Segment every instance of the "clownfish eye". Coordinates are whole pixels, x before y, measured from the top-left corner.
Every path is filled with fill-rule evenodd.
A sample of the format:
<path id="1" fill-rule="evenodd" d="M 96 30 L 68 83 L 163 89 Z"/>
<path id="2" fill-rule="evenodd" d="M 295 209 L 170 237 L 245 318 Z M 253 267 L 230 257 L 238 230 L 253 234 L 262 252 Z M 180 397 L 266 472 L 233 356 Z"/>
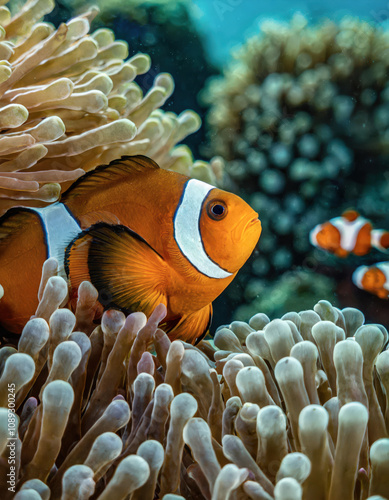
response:
<path id="1" fill-rule="evenodd" d="M 217 200 L 213 200 L 208 203 L 207 208 L 207 213 L 211 219 L 216 220 L 220 220 L 224 218 L 226 216 L 227 212 L 227 208 L 225 204 L 221 201 Z"/>

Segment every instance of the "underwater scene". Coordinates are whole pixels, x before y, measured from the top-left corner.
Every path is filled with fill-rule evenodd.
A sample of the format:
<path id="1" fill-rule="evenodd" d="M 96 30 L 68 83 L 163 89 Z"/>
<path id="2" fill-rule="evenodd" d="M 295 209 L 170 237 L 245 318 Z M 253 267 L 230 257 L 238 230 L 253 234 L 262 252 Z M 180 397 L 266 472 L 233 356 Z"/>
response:
<path id="1" fill-rule="evenodd" d="M 389 500 L 389 5 L 386 1 L 244 0 L 1 0 L 0 5 L 0 499 L 9 500 Z"/>

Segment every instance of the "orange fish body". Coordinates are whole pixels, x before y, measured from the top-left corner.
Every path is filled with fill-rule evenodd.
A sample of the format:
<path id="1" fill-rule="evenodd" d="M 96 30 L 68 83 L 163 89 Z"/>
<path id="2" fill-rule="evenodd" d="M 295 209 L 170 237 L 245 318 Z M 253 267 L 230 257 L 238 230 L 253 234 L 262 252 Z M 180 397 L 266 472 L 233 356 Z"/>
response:
<path id="1" fill-rule="evenodd" d="M 389 247 L 389 232 L 381 230 L 374 230 L 370 222 L 361 216 L 355 210 L 348 210 L 339 217 L 334 218 L 329 221 L 315 227 L 310 234 L 310 240 L 313 245 L 343 258 L 352 253 L 358 256 L 365 255 L 370 252 L 373 247 L 382 251 L 386 251 Z"/>
<path id="2" fill-rule="evenodd" d="M 256 213 L 240 198 L 202 182 L 158 167 L 152 160 L 141 156 L 125 158 L 87 174 L 76 182 L 62 197 L 61 202 L 42 209 L 12 209 L 0 221 L 0 283 L 4 289 L 4 296 L 0 303 L 0 323 L 9 330 L 19 332 L 24 324 L 35 311 L 42 264 L 49 255 L 58 259 L 62 275 L 68 279 L 72 298 L 76 295 L 79 284 L 85 280 L 91 281 L 99 291 L 99 300 L 105 308 L 116 307 L 125 311 L 142 310 L 148 316 L 158 303 L 165 303 L 168 312 L 163 326 L 173 338 L 178 337 L 193 342 L 207 331 L 212 313 L 212 302 L 233 279 L 253 250 L 260 236 L 261 226 Z"/>
<path id="3" fill-rule="evenodd" d="M 361 289 L 369 292 L 383 299 L 389 299 L 389 262 L 380 262 L 370 266 L 361 266 L 356 269 L 353 274 L 353 283 Z"/>

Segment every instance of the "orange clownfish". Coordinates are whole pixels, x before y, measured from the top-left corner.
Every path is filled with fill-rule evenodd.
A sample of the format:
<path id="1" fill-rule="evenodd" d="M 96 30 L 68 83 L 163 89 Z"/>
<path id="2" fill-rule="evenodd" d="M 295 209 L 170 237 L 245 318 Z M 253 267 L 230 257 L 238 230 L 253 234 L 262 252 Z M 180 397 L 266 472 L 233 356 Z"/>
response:
<path id="1" fill-rule="evenodd" d="M 342 215 L 317 226 L 310 232 L 310 242 L 315 246 L 323 249 L 340 257 L 345 257 L 352 253 L 358 256 L 366 255 L 373 247 L 384 252 L 388 250 L 389 246 L 389 232 L 382 230 L 374 230 L 371 223 L 354 210 L 347 210 Z"/>
<path id="2" fill-rule="evenodd" d="M 354 271 L 352 279 L 355 285 L 359 288 L 369 292 L 383 299 L 389 299 L 389 262 L 380 262 L 370 266 L 360 266 Z"/>
<path id="3" fill-rule="evenodd" d="M 36 309 L 38 302 L 37 296 L 43 262 L 50 257 L 57 258 L 61 275 L 67 279 L 70 287 L 70 297 L 74 298 L 81 281 L 88 280 L 97 288 L 101 305 L 105 308 L 118 308 L 127 313 L 136 310 L 143 311 L 148 317 L 159 302 L 167 306 L 167 315 L 162 326 L 172 339 L 178 337 L 193 343 L 207 332 L 212 316 L 212 302 L 228 285 L 251 254 L 260 236 L 261 226 L 257 213 L 239 197 L 198 180 L 159 168 L 155 162 L 143 156 L 123 157 L 86 174 L 72 185 L 62 196 L 61 201 L 43 208 L 12 208 L 0 220 L 0 283 L 4 290 L 4 296 L 0 301 L 0 324 L 10 331 L 18 333 Z"/>

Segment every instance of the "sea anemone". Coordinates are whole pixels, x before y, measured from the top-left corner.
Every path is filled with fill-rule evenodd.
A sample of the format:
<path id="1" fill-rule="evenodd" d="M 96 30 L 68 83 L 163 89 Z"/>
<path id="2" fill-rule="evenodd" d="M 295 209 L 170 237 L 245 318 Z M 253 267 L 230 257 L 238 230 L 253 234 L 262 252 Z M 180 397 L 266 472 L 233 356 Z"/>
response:
<path id="1" fill-rule="evenodd" d="M 149 70 L 151 62 L 148 55 L 139 53 L 128 58 L 129 49 L 126 42 L 116 40 L 113 31 L 102 28 L 89 34 L 90 24 L 98 11 L 95 7 L 55 29 L 51 24 L 37 21 L 55 7 L 51 0 L 39 0 L 27 3 L 13 15 L 6 6 L 1 7 L 0 28 L 0 128 L 0 213 L 17 204 L 28 205 L 56 201 L 62 189 L 85 172 L 124 155 L 145 154 L 155 160 L 163 167 L 216 182 L 215 172 L 204 162 L 194 162 L 188 147 L 175 145 L 200 127 L 200 119 L 194 112 L 185 111 L 178 116 L 160 109 L 173 92 L 174 84 L 171 74 L 161 73 L 156 76 L 150 89 L 144 94 L 143 90 L 134 80 Z"/>
<path id="2" fill-rule="evenodd" d="M 119 311 L 107 310 L 99 326 L 93 324 L 97 293 L 88 282 L 81 284 L 76 312 L 59 307 L 67 293 L 66 281 L 54 275 L 52 263 L 44 268 L 41 286 L 41 301 L 35 316 L 26 324 L 17 347 L 5 346 L 0 349 L 0 401 L 1 489 L 4 499 L 13 497 L 12 490 L 18 491 L 16 499 L 52 498 L 73 499 L 101 498 L 151 500 L 155 498 L 224 500 L 230 498 L 276 500 L 366 498 L 389 498 L 389 447 L 387 414 L 389 387 L 389 359 L 387 349 L 388 332 L 382 325 L 365 325 L 363 313 L 351 308 L 340 310 L 321 300 L 312 311 L 293 312 L 272 321 L 264 314 L 258 313 L 247 323 L 235 322 L 218 330 L 213 341 L 202 341 L 197 347 L 170 338 L 157 326 L 167 311 L 159 304 L 148 319 L 141 313 L 130 314 L 127 318 Z M 14 469 L 10 469 L 9 459 L 14 460 Z"/>
<path id="3" fill-rule="evenodd" d="M 95 2 L 100 10 L 94 21 L 94 27 L 109 27 L 115 32 L 117 37 L 128 41 L 132 50 L 145 52 L 151 56 L 152 64 L 148 74 L 139 78 L 141 86 L 144 80 L 150 80 L 152 74 L 158 74 L 161 68 L 173 75 L 175 82 L 175 89 L 173 97 L 169 101 L 169 110 L 176 112 L 189 108 L 194 110 L 201 116 L 205 115 L 206 108 L 200 104 L 197 96 L 208 78 L 217 72 L 210 62 L 203 37 L 197 28 L 193 11 L 196 7 L 193 3 L 186 0 L 133 0 L 126 2 L 119 0 L 96 0 Z M 193 152 L 197 152 L 200 145 L 205 142 L 205 128 L 201 127 L 197 133 L 186 140 Z M 83 0 L 72 0 L 71 5 L 73 10 L 77 12 L 83 7 Z M 58 20 L 58 13 L 64 21 L 70 16 L 57 11 L 53 13 Z"/>
<path id="4" fill-rule="evenodd" d="M 202 97 L 211 105 L 208 117 L 211 153 L 224 156 L 231 187 L 235 187 L 259 213 L 263 228 L 259 251 L 252 260 L 251 269 L 242 280 L 242 288 L 246 289 L 248 281 L 256 277 L 272 280 L 281 273 L 302 265 L 314 269 L 321 264 L 337 265 L 322 252 L 310 256 L 309 232 L 314 226 L 342 213 L 343 209 L 353 206 L 366 217 L 373 219 L 375 227 L 384 228 L 389 224 L 387 207 L 388 184 L 385 180 L 389 139 L 389 88 L 387 84 L 389 40 L 388 33 L 368 23 L 349 17 L 338 23 L 327 21 L 312 27 L 302 15 L 296 15 L 288 25 L 266 20 L 261 24 L 260 33 L 247 41 L 235 54 L 223 77 L 213 79 Z"/>

